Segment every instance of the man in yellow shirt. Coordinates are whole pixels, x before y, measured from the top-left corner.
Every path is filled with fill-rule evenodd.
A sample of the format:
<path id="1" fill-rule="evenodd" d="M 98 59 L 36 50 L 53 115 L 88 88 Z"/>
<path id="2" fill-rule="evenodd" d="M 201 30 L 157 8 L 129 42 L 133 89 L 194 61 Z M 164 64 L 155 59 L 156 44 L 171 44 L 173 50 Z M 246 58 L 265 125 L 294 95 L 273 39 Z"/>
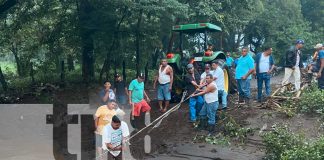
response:
<path id="1" fill-rule="evenodd" d="M 115 100 L 112 100 L 108 101 L 107 105 L 100 106 L 97 110 L 94 116 L 95 116 L 95 126 L 96 130 L 95 132 L 96 136 L 96 140 L 97 154 L 101 155 L 102 153 L 102 139 L 103 129 L 106 125 L 110 124 L 113 116 L 116 115 L 116 110 L 117 104 Z"/>

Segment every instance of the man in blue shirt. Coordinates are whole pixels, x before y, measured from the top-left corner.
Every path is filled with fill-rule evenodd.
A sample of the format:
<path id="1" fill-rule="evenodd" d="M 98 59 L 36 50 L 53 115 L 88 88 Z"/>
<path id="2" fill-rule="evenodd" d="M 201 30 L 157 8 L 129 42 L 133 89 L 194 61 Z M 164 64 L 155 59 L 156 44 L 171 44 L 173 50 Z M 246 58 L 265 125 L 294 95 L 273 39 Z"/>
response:
<path id="1" fill-rule="evenodd" d="M 241 53 L 241 57 L 239 57 L 236 68 L 235 77 L 236 81 L 237 80 L 239 95 L 239 103 L 241 104 L 245 104 L 250 105 L 250 100 L 251 96 L 250 89 L 250 85 L 251 75 L 254 71 L 254 62 L 253 58 L 249 55 L 248 56 L 248 51 L 249 51 L 248 47 L 243 47 Z"/>
<path id="2" fill-rule="evenodd" d="M 266 96 L 269 97 L 271 92 L 270 80 L 271 76 L 271 72 L 273 71 L 274 67 L 274 59 L 271 53 L 272 53 L 272 48 L 270 47 L 265 47 L 263 52 L 260 53 L 256 55 L 255 60 L 255 67 L 257 78 L 258 95 L 257 98 L 258 102 L 262 102 L 262 94 L 263 83 L 264 81 L 265 85 Z"/>
<path id="3" fill-rule="evenodd" d="M 105 81 L 104 83 L 104 87 L 99 93 L 99 94 L 101 101 L 102 105 L 108 104 L 106 103 L 110 100 L 116 100 L 116 97 L 114 92 L 111 88 L 111 83 L 109 81 Z"/>
<path id="4" fill-rule="evenodd" d="M 226 62 L 226 66 L 227 65 L 230 70 L 234 61 L 234 59 L 230 56 L 230 52 L 227 52 Z"/>
<path id="5" fill-rule="evenodd" d="M 322 47 L 322 48 L 319 52 L 318 57 L 317 64 L 319 68 L 319 71 L 317 75 L 318 81 L 318 87 L 323 90 L 324 90 L 324 47 Z"/>

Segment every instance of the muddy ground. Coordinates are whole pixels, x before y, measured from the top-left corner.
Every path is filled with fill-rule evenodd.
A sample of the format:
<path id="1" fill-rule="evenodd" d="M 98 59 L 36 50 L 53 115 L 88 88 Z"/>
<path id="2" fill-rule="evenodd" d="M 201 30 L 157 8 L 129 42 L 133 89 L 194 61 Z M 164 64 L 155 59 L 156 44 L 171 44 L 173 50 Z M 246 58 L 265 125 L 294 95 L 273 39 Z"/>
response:
<path id="1" fill-rule="evenodd" d="M 270 109 L 263 109 L 255 108 L 258 104 L 254 101 L 252 107 L 238 107 L 233 103 L 237 100 L 237 95 L 229 95 L 229 109 L 227 113 L 232 116 L 243 127 L 250 127 L 254 129 L 253 134 L 249 135 L 245 144 L 242 144 L 232 140 L 229 146 L 213 145 L 201 142 L 195 144 L 193 140 L 197 135 L 206 135 L 206 132 L 197 131 L 188 121 L 189 117 L 188 102 L 182 104 L 181 108 L 164 119 L 160 126 L 152 130 L 150 129 L 146 130 L 131 140 L 125 159 L 176 160 L 216 160 L 220 159 L 225 160 L 250 160 L 261 159 L 265 154 L 264 146 L 259 134 L 260 128 L 265 129 L 265 132 L 271 129 L 271 125 L 279 123 L 286 124 L 296 133 L 303 133 L 306 137 L 311 138 L 317 137 L 324 132 L 320 128 L 321 123 L 318 117 L 307 115 L 296 115 L 290 118 L 283 114 Z M 98 91 L 97 87 L 86 88 L 81 87 L 77 88 L 67 88 L 46 93 L 45 94 L 50 95 L 55 94 L 45 100 L 33 95 L 26 95 L 19 100 L 18 104 L 14 104 L 10 105 L 0 104 L 0 160 L 23 160 L 54 159 L 53 152 L 53 129 L 52 125 L 46 123 L 46 115 L 52 113 L 53 109 L 51 103 L 81 104 L 91 104 L 89 105 L 72 105 L 68 112 L 75 114 L 94 113 L 99 103 L 97 95 Z M 81 147 L 80 144 L 80 122 L 79 124 L 69 125 L 68 142 L 68 149 L 70 153 L 80 154 Z M 161 115 L 156 101 L 152 101 L 151 121 Z M 276 88 L 282 77 L 276 77 L 272 79 L 272 87 Z M 155 99 L 155 91 L 148 87 L 148 91 L 152 99 Z M 253 95 L 255 98 L 256 83 L 254 79 L 251 83 L 253 90 Z M 43 101 L 49 101 L 47 105 L 31 105 L 34 104 L 39 104 Z M 126 107 L 125 110 L 128 115 L 131 110 Z M 127 115 L 124 120 L 129 123 L 129 118 Z M 220 132 L 220 127 L 216 130 Z M 144 145 L 145 142 L 150 145 Z"/>

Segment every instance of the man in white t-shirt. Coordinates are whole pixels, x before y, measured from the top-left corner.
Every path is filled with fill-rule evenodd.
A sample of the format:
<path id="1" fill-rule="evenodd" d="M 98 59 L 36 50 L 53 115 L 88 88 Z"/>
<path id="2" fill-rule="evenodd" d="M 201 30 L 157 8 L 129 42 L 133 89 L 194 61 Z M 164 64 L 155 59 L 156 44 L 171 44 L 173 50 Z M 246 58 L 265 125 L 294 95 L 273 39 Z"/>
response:
<path id="1" fill-rule="evenodd" d="M 218 90 L 218 97 L 221 98 L 222 104 L 222 110 L 226 110 L 227 108 L 227 95 L 228 95 L 226 90 L 225 89 L 224 70 L 223 72 L 223 70 L 220 66 L 219 68 L 219 61 L 213 61 L 212 64 L 212 74 L 216 83 Z"/>
<path id="2" fill-rule="evenodd" d="M 256 55 L 255 62 L 255 68 L 257 77 L 257 81 L 258 93 L 257 100 L 258 102 L 262 102 L 262 94 L 263 82 L 265 85 L 266 97 L 269 97 L 271 92 L 270 80 L 271 78 L 271 72 L 273 71 L 274 67 L 274 59 L 271 53 L 272 53 L 272 48 L 270 47 L 265 47 L 263 52 L 260 53 Z"/>
<path id="3" fill-rule="evenodd" d="M 119 119 L 117 116 L 113 116 L 111 124 L 106 127 L 103 133 L 103 142 L 109 151 L 108 154 L 108 160 L 122 160 L 122 152 L 125 148 L 125 146 L 124 142 L 129 135 L 129 130 L 127 124 Z"/>

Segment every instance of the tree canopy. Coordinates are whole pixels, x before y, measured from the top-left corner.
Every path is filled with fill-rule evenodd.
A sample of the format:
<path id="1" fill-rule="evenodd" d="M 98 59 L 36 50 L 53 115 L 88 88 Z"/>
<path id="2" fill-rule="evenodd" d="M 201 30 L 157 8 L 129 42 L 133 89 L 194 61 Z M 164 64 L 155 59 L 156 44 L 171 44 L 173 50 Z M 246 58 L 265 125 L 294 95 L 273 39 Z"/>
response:
<path id="1" fill-rule="evenodd" d="M 2 65 L 3 78 L 10 83 L 12 79 L 29 77 L 32 70 L 34 75 L 46 79 L 59 76 L 62 71 L 62 60 L 69 72 L 73 72 L 77 78 L 86 82 L 91 82 L 110 78 L 114 68 L 121 68 L 123 61 L 127 68 L 132 68 L 139 72 L 147 65 L 155 67 L 159 58 L 167 52 L 176 48 L 175 41 L 177 34 L 172 33 L 171 29 L 173 25 L 190 23 L 209 22 L 220 26 L 224 31 L 220 34 L 212 35 L 211 42 L 215 45 L 217 50 L 236 52 L 243 46 L 250 46 L 252 51 L 259 52 L 265 46 L 272 46 L 277 59 L 282 59 L 286 49 L 297 39 L 304 39 L 306 44 L 305 50 L 311 55 L 314 44 L 323 42 L 324 31 L 323 27 L 324 7 L 324 2 L 315 0 L 292 0 L 288 1 L 274 0 L 148 0 L 81 0 L 77 1 L 67 0 L 33 0 L 29 1 L 4 0 L 0 2 L 0 36 L 0 62 L 13 62 L 15 70 L 11 70 Z"/>

